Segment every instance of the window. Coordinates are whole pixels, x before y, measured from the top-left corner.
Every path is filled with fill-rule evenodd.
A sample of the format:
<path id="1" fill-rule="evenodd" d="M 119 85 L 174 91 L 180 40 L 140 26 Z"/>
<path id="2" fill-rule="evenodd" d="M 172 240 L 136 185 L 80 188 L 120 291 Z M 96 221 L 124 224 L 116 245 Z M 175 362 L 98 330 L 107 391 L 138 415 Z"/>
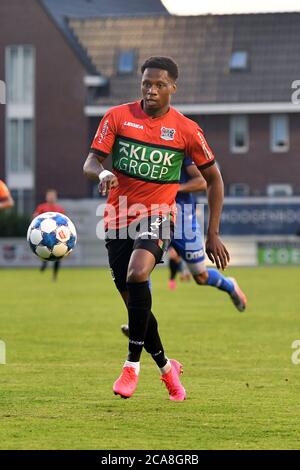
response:
<path id="1" fill-rule="evenodd" d="M 14 119 L 10 119 L 7 124 L 7 156 L 6 154 L 8 170 L 12 172 L 18 172 L 19 150 L 19 139 L 18 124 L 18 120 Z"/>
<path id="2" fill-rule="evenodd" d="M 229 195 L 235 197 L 245 196 L 249 196 L 250 192 L 250 189 L 248 185 L 243 183 L 234 183 L 230 185 L 229 190 Z"/>
<path id="3" fill-rule="evenodd" d="M 248 116 L 240 115 L 230 116 L 230 149 L 232 153 L 246 153 L 249 148 L 249 135 Z"/>
<path id="4" fill-rule="evenodd" d="M 240 71 L 247 70 L 248 66 L 248 53 L 245 51 L 234 51 L 231 56 L 229 66 L 230 70 L 235 71 Z"/>
<path id="5" fill-rule="evenodd" d="M 29 119 L 9 119 L 7 123 L 7 166 L 8 172 L 13 173 L 27 172 L 32 170 L 33 166 L 33 120 Z"/>
<path id="6" fill-rule="evenodd" d="M 291 196 L 293 195 L 293 189 L 291 185 L 289 184 L 271 184 L 267 186 L 267 195 L 271 197 Z"/>
<path id="7" fill-rule="evenodd" d="M 4 81 L 0 80 L 0 105 L 2 104 L 6 104 L 6 86 Z"/>
<path id="8" fill-rule="evenodd" d="M 135 54 L 133 50 L 129 50 L 127 51 L 123 51 L 119 53 L 117 68 L 118 68 L 118 72 L 122 74 L 129 74 L 133 73 L 135 66 Z"/>
<path id="9" fill-rule="evenodd" d="M 11 191 L 11 193 L 15 203 L 15 207 L 18 213 L 21 214 L 26 214 L 30 216 L 32 216 L 32 215 L 34 208 L 34 195 L 32 190 L 15 189 Z"/>
<path id="10" fill-rule="evenodd" d="M 287 152 L 289 149 L 289 124 L 288 115 L 271 115 L 271 151 L 276 153 Z"/>
<path id="11" fill-rule="evenodd" d="M 11 189 L 22 190 L 26 188 L 23 186 L 21 175 L 33 174 L 34 158 L 34 84 L 35 56 L 34 47 L 27 45 L 15 45 L 6 47 L 6 73 L 7 95 L 6 118 L 6 167 L 7 177 L 10 178 L 13 174 L 19 177 L 13 181 L 18 185 Z"/>
<path id="12" fill-rule="evenodd" d="M 25 45 L 27 46 L 8 46 L 6 49 L 6 81 L 8 89 L 8 97 L 7 104 L 29 104 L 33 103 L 34 87 L 34 51 L 33 47 Z"/>

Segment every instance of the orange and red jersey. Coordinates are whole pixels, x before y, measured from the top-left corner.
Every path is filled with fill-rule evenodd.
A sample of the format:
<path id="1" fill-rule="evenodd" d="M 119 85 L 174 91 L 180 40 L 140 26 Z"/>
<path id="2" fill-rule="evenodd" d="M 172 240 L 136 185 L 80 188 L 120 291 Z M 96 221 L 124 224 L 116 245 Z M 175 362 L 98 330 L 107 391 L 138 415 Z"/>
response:
<path id="1" fill-rule="evenodd" d="M 152 118 L 143 111 L 141 100 L 112 108 L 104 116 L 100 123 L 91 147 L 91 152 L 102 157 L 112 154 L 112 162 L 113 172 L 118 178 L 119 186 L 110 190 L 107 203 L 116 211 L 106 210 L 106 222 L 111 229 L 125 226 L 135 219 L 156 213 L 154 205 L 158 207 L 157 213 L 166 215 L 176 211 L 175 197 L 177 193 L 182 163 L 185 155 L 190 156 L 200 170 L 210 166 L 214 163 L 214 156 L 206 141 L 202 130 L 195 122 L 189 119 L 171 107 L 167 113 L 160 117 Z"/>
<path id="2" fill-rule="evenodd" d="M 53 204 L 45 202 L 37 206 L 37 207 L 34 212 L 34 217 L 46 212 L 58 212 L 64 214 L 65 212 L 64 208 L 58 204 Z"/>
<path id="3" fill-rule="evenodd" d="M 1 180 L 0 181 L 0 201 L 4 201 L 10 197 L 10 193 L 5 183 Z"/>

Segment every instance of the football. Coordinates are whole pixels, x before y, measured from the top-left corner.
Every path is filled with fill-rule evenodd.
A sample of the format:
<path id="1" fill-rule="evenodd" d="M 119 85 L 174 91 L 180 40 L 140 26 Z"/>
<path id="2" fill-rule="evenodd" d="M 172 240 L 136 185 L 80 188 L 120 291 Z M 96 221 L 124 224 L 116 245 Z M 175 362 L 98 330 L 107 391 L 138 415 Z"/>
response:
<path id="1" fill-rule="evenodd" d="M 44 260 L 54 261 L 62 258 L 69 254 L 75 246 L 77 239 L 77 235 L 75 227 L 72 221 L 66 216 L 57 212 L 46 212 L 33 219 L 28 229 L 27 238 L 30 247 L 34 254 Z"/>

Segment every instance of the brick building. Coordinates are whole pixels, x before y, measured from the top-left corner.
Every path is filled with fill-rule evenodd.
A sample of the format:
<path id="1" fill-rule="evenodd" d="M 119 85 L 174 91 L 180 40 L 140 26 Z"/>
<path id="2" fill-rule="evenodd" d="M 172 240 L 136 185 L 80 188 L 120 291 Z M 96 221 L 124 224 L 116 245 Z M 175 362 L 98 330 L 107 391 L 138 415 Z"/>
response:
<path id="1" fill-rule="evenodd" d="M 113 104 L 134 100 L 139 90 L 139 77 L 136 73 L 145 59 L 151 55 L 170 55 L 178 62 L 180 69 L 177 94 L 173 97 L 173 105 L 182 112 L 198 122 L 203 129 L 216 155 L 223 175 L 227 195 L 283 195 L 300 194 L 300 136 L 298 130 L 300 123 L 300 105 L 292 103 L 292 93 L 299 102 L 300 94 L 297 90 L 300 86 L 300 67 L 300 13 L 227 15 L 186 17 L 170 16 L 139 18 L 99 19 L 84 21 L 70 20 L 69 24 L 98 70 L 108 77 L 110 86 L 107 96 L 92 97 L 84 112 L 90 117 L 90 128 L 95 128 L 99 117 Z M 128 67 L 125 73 L 118 70 L 114 52 L 122 43 L 127 45 Z"/>
<path id="2" fill-rule="evenodd" d="M 100 118 L 110 106 L 136 99 L 139 95 L 139 67 L 149 55 L 171 55 L 178 63 L 181 71 L 173 104 L 181 111 L 198 122 L 203 129 L 217 157 L 224 178 L 227 195 L 264 195 L 276 190 L 284 194 L 300 194 L 300 170 L 299 145 L 300 106 L 291 102 L 292 92 L 298 98 L 297 89 L 292 89 L 292 83 L 300 78 L 300 13 L 182 17 L 170 16 L 159 1 L 83 0 L 8 0 L 0 3 L 0 80 L 5 80 L 7 92 L 6 106 L 0 104 L 0 177 L 7 181 L 18 203 L 19 210 L 30 210 L 35 203 L 41 200 L 47 187 L 56 187 L 63 198 L 91 197 L 93 188 L 82 176 L 82 165 Z"/>
<path id="3" fill-rule="evenodd" d="M 56 187 L 61 198 L 85 197 L 91 194 L 91 187 L 82 174 L 82 165 L 88 151 L 90 134 L 88 117 L 84 114 L 88 89 L 89 77 L 97 77 L 97 82 L 105 91 L 107 80 L 96 68 L 67 25 L 65 16 L 71 16 L 76 18 L 112 17 L 117 14 L 126 15 L 163 15 L 168 14 L 159 0 L 148 0 L 141 2 L 137 0 L 111 0 L 107 2 L 103 0 L 5 0 L 0 2 L 0 80 L 6 83 L 6 105 L 0 104 L 0 178 L 6 180 L 13 194 L 20 212 L 25 211 L 30 212 L 35 203 L 42 200 L 46 189 Z"/>

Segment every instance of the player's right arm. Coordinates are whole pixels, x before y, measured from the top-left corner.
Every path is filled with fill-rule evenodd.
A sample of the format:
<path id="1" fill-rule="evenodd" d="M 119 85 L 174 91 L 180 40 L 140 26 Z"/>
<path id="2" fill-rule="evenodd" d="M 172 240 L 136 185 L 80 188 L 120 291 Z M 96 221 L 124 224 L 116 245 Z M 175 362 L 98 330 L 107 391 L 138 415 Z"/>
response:
<path id="1" fill-rule="evenodd" d="M 111 189 L 118 186 L 118 180 L 116 176 L 111 172 L 103 168 L 102 162 L 105 160 L 105 157 L 100 157 L 92 152 L 90 152 L 84 164 L 83 169 L 85 176 L 89 179 L 95 182 L 99 182 L 99 191 L 103 196 Z"/>
<path id="2" fill-rule="evenodd" d="M 115 139 L 116 133 L 116 126 L 114 117 L 112 112 L 110 110 L 103 118 L 100 123 L 92 144 L 90 151 L 83 167 L 83 171 L 86 177 L 93 181 L 97 182 L 100 181 L 99 186 L 99 190 L 104 196 L 110 189 L 118 186 L 118 179 L 114 174 L 103 167 L 102 163 L 111 153 Z"/>

